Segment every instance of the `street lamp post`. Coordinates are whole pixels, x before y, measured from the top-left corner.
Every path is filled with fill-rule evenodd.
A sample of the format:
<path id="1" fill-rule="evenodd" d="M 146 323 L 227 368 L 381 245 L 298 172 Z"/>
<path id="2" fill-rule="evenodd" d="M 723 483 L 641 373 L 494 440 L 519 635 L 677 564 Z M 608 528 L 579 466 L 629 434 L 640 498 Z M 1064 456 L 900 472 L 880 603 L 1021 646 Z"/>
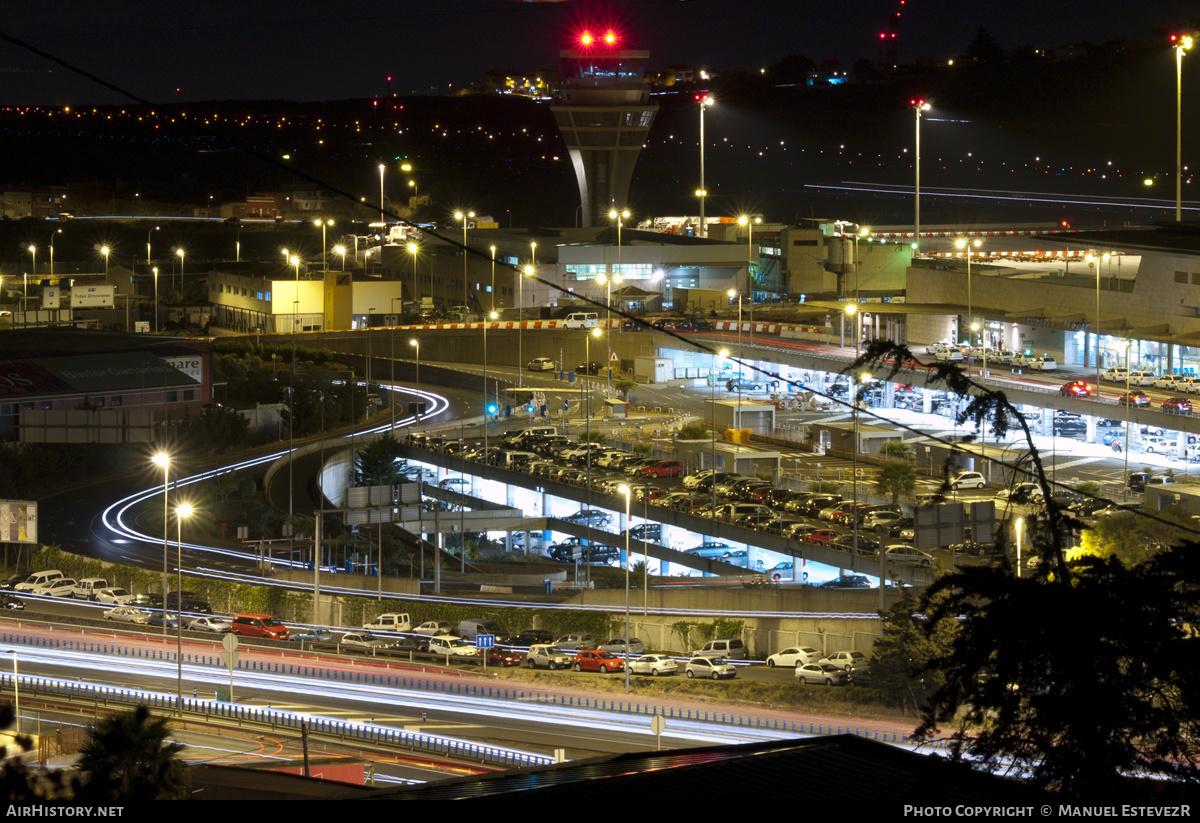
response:
<path id="1" fill-rule="evenodd" d="M 1182 80 L 1182 61 L 1184 52 L 1192 46 L 1192 39 L 1189 35 L 1179 38 L 1175 48 L 1176 54 L 1177 78 L 1176 113 L 1177 117 L 1176 140 L 1176 203 L 1175 216 L 1176 222 L 1181 222 L 1181 186 L 1182 174 L 1181 151 L 1181 116 Z"/>
<path id="2" fill-rule="evenodd" d="M 180 279 L 179 290 L 181 296 L 183 293 L 183 282 L 184 270 L 185 250 L 182 248 L 176 248 L 176 254 L 180 260 Z"/>
<path id="3" fill-rule="evenodd" d="M 341 271 L 345 272 L 345 260 L 346 250 L 345 246 L 340 244 L 333 247 L 333 252 L 341 257 Z"/>
<path id="4" fill-rule="evenodd" d="M 742 394 L 742 375 L 741 370 L 743 366 L 744 358 L 744 353 L 742 345 L 742 297 L 736 290 L 730 289 L 727 293 L 730 299 L 736 298 L 738 302 L 738 364 L 739 370 L 737 378 L 738 394 L 738 416 L 737 425 L 740 426 L 741 422 L 740 417 Z"/>
<path id="5" fill-rule="evenodd" d="M 968 324 L 973 318 L 973 310 L 971 280 L 971 257 L 972 253 L 971 246 L 973 246 L 977 249 L 981 246 L 982 241 L 978 239 L 971 242 L 964 238 L 960 238 L 955 241 L 955 246 L 960 249 L 965 249 L 967 261 L 967 286 L 968 308 Z"/>
<path id="6" fill-rule="evenodd" d="M 922 113 L 930 110 L 931 105 L 923 100 L 914 100 L 910 102 L 914 109 L 916 121 L 915 160 L 914 219 L 914 240 L 912 246 L 915 254 L 920 254 L 920 210 L 919 206 L 920 192 L 920 127 Z"/>
<path id="7" fill-rule="evenodd" d="M 181 571 L 182 567 L 181 548 L 181 537 L 182 521 L 193 513 L 193 509 L 190 504 L 184 503 L 176 505 L 177 535 L 177 654 L 177 712 L 182 713 L 182 622 L 182 590 Z M 165 599 L 164 602 L 164 626 L 166 622 L 165 617 Z"/>
<path id="8" fill-rule="evenodd" d="M 327 227 L 334 224 L 333 219 L 319 219 L 314 221 L 314 225 L 321 227 L 322 231 L 322 272 L 327 271 L 327 260 L 326 231 Z"/>
<path id="9" fill-rule="evenodd" d="M 164 619 L 163 624 L 163 635 L 166 636 L 167 629 L 166 612 L 166 601 L 168 581 L 168 558 L 169 496 L 169 478 L 170 456 L 164 452 L 158 452 L 153 457 L 153 462 L 164 470 L 164 491 L 163 508 L 164 520 L 163 543 L 162 606 Z"/>
<path id="10" fill-rule="evenodd" d="M 463 304 L 465 310 L 468 305 L 468 290 L 467 285 L 468 281 L 467 260 L 467 239 L 468 219 L 474 218 L 475 212 L 455 212 L 455 219 L 460 220 L 462 224 L 463 236 L 463 279 L 464 297 Z"/>
<path id="11" fill-rule="evenodd" d="M 483 320 L 483 424 L 484 454 L 488 455 L 488 434 L 490 420 L 488 378 L 487 349 L 487 332 L 489 323 L 499 317 L 495 311 L 491 311 Z"/>
<path id="12" fill-rule="evenodd" d="M 380 178 L 380 223 L 384 223 L 384 179 L 385 165 L 381 163 L 378 167 Z"/>
<path id="13" fill-rule="evenodd" d="M 417 265 L 419 246 L 413 242 L 409 242 L 406 247 L 407 252 L 412 256 L 413 264 L 413 304 L 419 320 L 421 309 L 418 282 Z"/>
<path id="14" fill-rule="evenodd" d="M 27 249 L 31 255 L 31 263 L 32 273 L 36 276 L 36 246 L 31 244 Z"/>
<path id="15" fill-rule="evenodd" d="M 421 393 L 419 373 L 420 359 L 420 345 L 418 340 L 414 338 L 410 340 L 410 345 L 414 347 L 416 351 L 416 355 L 415 362 L 416 362 L 415 377 L 417 400 L 416 411 L 416 419 L 420 420 L 420 412 L 422 407 L 421 402 Z"/>
<path id="16" fill-rule="evenodd" d="M 857 516 L 858 500 L 858 472 L 859 426 L 858 380 L 852 375 L 850 381 L 850 399 L 852 404 L 853 424 L 853 499 L 855 514 Z M 858 310 L 857 304 L 852 303 L 845 308 L 846 313 L 858 322 L 855 328 L 855 363 L 859 359 L 861 348 L 861 314 Z M 855 515 L 852 543 L 854 559 L 858 557 L 858 521 Z M 884 581 L 880 580 L 880 586 L 884 586 Z"/>
<path id="17" fill-rule="evenodd" d="M 713 355 L 713 364 L 710 370 L 710 429 L 712 462 L 710 480 L 711 497 L 710 514 L 710 519 L 715 518 L 716 500 L 716 486 L 715 477 L 717 470 L 716 461 L 715 434 L 716 430 L 715 421 L 715 392 L 717 371 L 716 366 L 716 355 Z M 729 358 L 729 352 L 726 348 L 719 351 L 720 358 Z"/>
<path id="18" fill-rule="evenodd" d="M 749 215 L 742 215 L 738 220 L 738 224 L 746 227 L 747 231 L 748 252 L 747 265 L 747 293 L 752 295 L 753 286 L 752 279 L 752 267 L 754 260 L 752 237 L 753 224 L 761 224 L 761 217 L 756 217 L 751 219 Z"/>
<path id="19" fill-rule="evenodd" d="M 155 333 L 159 330 L 158 325 L 159 309 L 158 286 L 158 267 L 153 267 L 153 272 L 155 296 L 155 307 L 154 311 L 155 329 Z"/>
<path id="20" fill-rule="evenodd" d="M 987 342 L 986 331 L 984 328 L 985 324 L 981 324 L 977 322 L 971 325 L 972 331 L 981 331 L 980 335 L 982 352 L 982 369 L 981 378 L 983 383 L 986 387 L 988 373 L 987 366 Z"/>
<path id="21" fill-rule="evenodd" d="M 624 495 L 626 504 L 625 519 L 625 559 L 625 630 L 624 635 L 625 657 L 624 661 L 625 685 L 626 693 L 630 692 L 630 674 L 629 670 L 630 656 L 630 519 L 631 488 L 623 483 L 617 490 Z"/>
<path id="22" fill-rule="evenodd" d="M 490 245 L 491 265 L 491 278 L 490 301 L 489 311 L 495 314 L 495 276 L 496 254 L 496 245 Z"/>
<path id="23" fill-rule="evenodd" d="M 48 245 L 50 265 L 49 272 L 50 276 L 53 277 L 54 271 L 53 263 L 54 253 L 54 248 L 53 244 L 54 236 L 59 233 L 62 233 L 62 229 L 56 229 L 51 235 L 48 241 Z"/>
<path id="24" fill-rule="evenodd" d="M 707 229 L 705 215 L 705 201 L 707 193 L 705 187 L 705 174 L 704 151 L 705 147 L 704 124 L 704 117 L 705 109 L 715 104 L 715 99 L 707 93 L 698 98 L 700 114 L 700 188 L 697 193 L 700 203 L 699 211 L 700 223 L 700 237 L 707 237 Z"/>
<path id="25" fill-rule="evenodd" d="M 151 236 L 154 231 L 159 231 L 160 227 L 156 226 L 149 230 L 147 238 L 147 265 L 150 265 L 151 261 Z"/>
<path id="26" fill-rule="evenodd" d="M 20 729 L 21 717 L 19 707 L 19 679 L 17 650 L 11 649 L 5 652 L 13 655 L 13 674 L 14 696 L 14 729 L 16 734 L 20 735 Z"/>
<path id="27" fill-rule="evenodd" d="M 523 286 L 524 278 L 532 276 L 535 270 L 533 266 L 529 265 L 524 268 L 518 279 L 519 285 L 518 335 L 518 388 L 523 387 L 523 370 L 524 366 L 523 359 Z"/>
<path id="28" fill-rule="evenodd" d="M 389 334 L 389 358 L 391 362 L 391 374 L 390 378 L 391 386 L 389 404 L 391 408 L 391 427 L 394 433 L 395 425 L 395 364 L 394 341 L 396 321 L 397 317 L 393 316 Z M 391 311 L 394 316 L 394 305 L 396 300 L 400 300 L 403 308 L 403 297 L 391 297 Z"/>
<path id="29" fill-rule="evenodd" d="M 109 273 L 109 258 L 110 250 L 107 246 L 103 246 L 100 248 L 100 252 L 103 256 L 105 260 L 105 266 L 106 280 Z"/>

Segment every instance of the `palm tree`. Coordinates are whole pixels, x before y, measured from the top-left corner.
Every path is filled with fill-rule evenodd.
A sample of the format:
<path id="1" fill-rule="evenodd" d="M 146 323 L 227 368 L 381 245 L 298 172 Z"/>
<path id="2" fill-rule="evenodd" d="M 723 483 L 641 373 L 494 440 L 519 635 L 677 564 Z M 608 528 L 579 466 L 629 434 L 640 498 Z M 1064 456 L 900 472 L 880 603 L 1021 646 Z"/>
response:
<path id="1" fill-rule="evenodd" d="M 889 460 L 881 468 L 875 486 L 876 494 L 892 496 L 892 504 L 898 504 L 901 495 L 910 495 L 916 488 L 917 475 L 913 466 L 905 461 L 897 460 Z"/>
<path id="2" fill-rule="evenodd" d="M 187 797 L 190 789 L 186 766 L 178 757 L 185 746 L 169 740 L 170 731 L 164 718 L 152 718 L 146 706 L 138 706 L 136 710 L 103 719 L 93 727 L 81 749 L 77 764 L 82 779 L 75 798 L 84 803 L 107 804 L 166 799 L 182 799 Z"/>

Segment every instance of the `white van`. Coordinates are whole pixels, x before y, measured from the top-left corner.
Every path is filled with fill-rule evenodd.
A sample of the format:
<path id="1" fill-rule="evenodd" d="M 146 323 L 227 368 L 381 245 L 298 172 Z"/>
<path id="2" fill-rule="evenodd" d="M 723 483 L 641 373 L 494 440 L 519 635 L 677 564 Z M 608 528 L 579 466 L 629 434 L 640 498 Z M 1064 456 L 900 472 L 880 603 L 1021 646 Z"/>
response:
<path id="1" fill-rule="evenodd" d="M 46 570 L 31 574 L 25 581 L 17 584 L 13 589 L 18 592 L 32 592 L 35 587 L 43 585 L 53 580 L 64 578 L 61 570 Z"/>
<path id="2" fill-rule="evenodd" d="M 72 597 L 79 599 L 91 600 L 92 601 L 96 600 L 98 592 L 103 589 L 108 588 L 109 585 L 106 579 L 100 578 L 86 578 L 78 581 L 72 592 Z"/>
<path id="3" fill-rule="evenodd" d="M 564 319 L 561 324 L 563 328 L 594 328 L 598 327 L 598 312 L 573 312 Z"/>

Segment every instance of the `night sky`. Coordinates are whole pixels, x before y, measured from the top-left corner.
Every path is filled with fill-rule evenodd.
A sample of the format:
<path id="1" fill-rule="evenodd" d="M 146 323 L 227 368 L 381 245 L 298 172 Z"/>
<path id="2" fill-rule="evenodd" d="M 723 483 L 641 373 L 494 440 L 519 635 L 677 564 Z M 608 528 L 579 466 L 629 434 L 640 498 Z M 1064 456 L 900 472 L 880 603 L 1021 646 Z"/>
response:
<path id="1" fill-rule="evenodd" d="M 343 0 L 340 4 L 310 0 L 211 0 L 171 3 L 155 0 L 90 0 L 86 3 L 53 4 L 40 0 L 5 0 L 0 32 L 153 102 L 235 99 L 323 100 L 367 97 L 386 92 L 388 74 L 395 94 L 445 93 L 449 88 L 480 83 L 487 68 L 533 70 L 557 66 L 557 53 L 582 26 L 610 23 L 623 32 L 628 47 L 650 49 L 652 70 L 680 64 L 722 71 L 759 69 L 797 53 L 819 62 L 836 58 L 848 69 L 856 59 L 883 60 L 878 34 L 889 29 L 889 16 L 901 12 L 895 51 L 900 63 L 922 58 L 947 59 L 962 53 L 982 25 L 1004 46 L 1053 48 L 1071 43 L 1150 38 L 1197 19 L 1195 1 L 1167 0 L 1140 5 L 1133 20 L 1128 0 L 1014 2 L 945 0 L 874 0 L 846 3 L 820 3 L 797 0 L 663 0 L 528 2 L 516 0 Z M 125 103 L 120 95 L 9 42 L 0 42 L 0 104 Z"/>

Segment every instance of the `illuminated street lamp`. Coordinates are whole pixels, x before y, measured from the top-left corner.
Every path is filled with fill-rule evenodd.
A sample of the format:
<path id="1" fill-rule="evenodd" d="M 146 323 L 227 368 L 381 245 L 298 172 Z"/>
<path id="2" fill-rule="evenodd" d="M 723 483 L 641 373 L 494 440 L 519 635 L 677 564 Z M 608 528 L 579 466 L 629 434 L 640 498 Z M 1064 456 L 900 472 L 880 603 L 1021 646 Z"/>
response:
<path id="1" fill-rule="evenodd" d="M 105 267 L 106 279 L 109 272 L 109 259 L 110 249 L 106 246 L 102 246 L 100 249 L 100 253 L 104 256 L 106 269 Z"/>
<path id="2" fill-rule="evenodd" d="M 345 262 L 346 248 L 342 245 L 337 245 L 332 250 L 335 254 L 339 255 L 341 259 L 341 271 L 345 272 Z"/>
<path id="3" fill-rule="evenodd" d="M 327 272 L 327 263 L 326 230 L 327 226 L 332 226 L 335 222 L 331 219 L 319 219 L 314 221 L 314 225 L 321 227 L 322 231 L 322 270 Z"/>
<path id="4" fill-rule="evenodd" d="M 987 343 L 986 334 L 981 333 L 982 361 L 982 371 L 981 376 L 983 385 L 986 385 L 987 379 Z M 971 332 L 981 331 L 981 323 L 975 322 L 971 324 Z"/>
<path id="5" fill-rule="evenodd" d="M 920 253 L 920 211 L 919 207 L 920 189 L 920 127 L 922 113 L 930 110 L 931 105 L 924 100 L 918 99 L 910 101 L 915 113 L 916 123 L 915 162 L 914 219 L 914 238 L 912 246 L 915 255 Z"/>
<path id="6" fill-rule="evenodd" d="M 1181 222 L 1181 185 L 1182 174 L 1181 151 L 1181 116 L 1182 78 L 1182 60 L 1185 51 L 1191 47 L 1193 42 L 1190 36 L 1178 37 L 1175 45 L 1177 72 L 1177 87 L 1176 112 L 1177 118 L 1176 141 L 1176 210 L 1175 214 L 1176 222 Z"/>
<path id="7" fill-rule="evenodd" d="M 749 215 L 743 215 L 738 218 L 738 224 L 747 228 L 748 253 L 747 274 L 747 292 L 752 293 L 752 267 L 754 259 L 752 240 L 752 230 L 754 224 L 761 224 L 761 217 L 756 217 L 752 219 Z"/>
<path id="8" fill-rule="evenodd" d="M 704 161 L 705 138 L 704 133 L 704 117 L 705 109 L 715 104 L 715 99 L 710 95 L 706 93 L 696 97 L 700 112 L 700 187 L 697 192 L 700 202 L 699 214 L 700 218 L 700 237 L 707 237 L 707 229 L 705 217 L 705 200 L 707 193 L 705 188 Z"/>
<path id="9" fill-rule="evenodd" d="M 467 285 L 468 281 L 467 262 L 467 239 L 468 219 L 473 219 L 476 214 L 472 211 L 464 213 L 462 212 L 455 212 L 455 219 L 461 221 L 463 233 L 463 283 L 464 293 L 463 306 L 465 310 L 468 305 L 468 294 Z"/>
<path id="10" fill-rule="evenodd" d="M 973 310 L 971 284 L 971 258 L 972 254 L 971 247 L 978 249 L 982 244 L 981 240 L 977 239 L 971 242 L 964 238 L 960 238 L 955 241 L 955 246 L 959 249 L 965 249 L 967 261 L 967 286 L 968 308 L 968 320 L 973 319 Z"/>
<path id="11" fill-rule="evenodd" d="M 495 276 L 496 254 L 496 245 L 489 246 L 491 258 L 491 278 L 490 301 L 490 306 L 489 310 L 495 315 Z"/>
<path id="12" fill-rule="evenodd" d="M 176 254 L 180 260 L 180 288 L 179 290 L 181 297 L 183 293 L 183 278 L 184 270 L 185 250 L 182 248 L 176 248 Z"/>
<path id="13" fill-rule="evenodd" d="M 421 308 L 418 284 L 417 265 L 419 246 L 414 242 L 409 242 L 406 247 L 406 251 L 411 255 L 413 263 L 413 302 L 418 315 L 418 320 L 420 317 Z"/>
<path id="14" fill-rule="evenodd" d="M 384 179 L 385 165 L 381 163 L 378 167 L 380 178 L 380 223 L 384 223 Z"/>
<path id="15" fill-rule="evenodd" d="M 53 244 L 54 236 L 59 233 L 62 233 L 62 229 L 56 229 L 51 235 L 48 241 L 49 256 L 50 264 L 49 273 L 51 277 L 53 277 L 54 271 L 53 261 L 54 257 L 54 248 Z"/>
<path id="16" fill-rule="evenodd" d="M 524 278 L 533 276 L 535 270 L 533 265 L 529 265 L 524 267 L 518 280 L 519 284 L 518 338 L 518 388 L 523 387 L 523 371 L 524 367 L 523 358 L 523 286 Z"/>
<path id="17" fill-rule="evenodd" d="M 31 255 L 31 267 L 34 275 L 36 276 L 36 246 L 31 244 L 27 249 Z"/>
<path id="18" fill-rule="evenodd" d="M 149 230 L 147 238 L 147 265 L 151 264 L 151 236 L 154 231 L 159 231 L 160 227 L 157 226 Z"/>
<path id="19" fill-rule="evenodd" d="M 155 295 L 155 307 L 154 311 L 155 319 L 155 332 L 159 331 L 158 324 L 159 307 L 158 286 L 158 267 L 153 267 L 152 272 L 153 272 Z"/>
<path id="20" fill-rule="evenodd" d="M 152 459 L 154 463 L 162 468 L 164 472 L 164 491 L 163 512 L 164 516 L 163 535 L 163 571 L 162 575 L 163 617 L 163 635 L 166 636 L 167 629 L 166 612 L 166 601 L 168 582 L 168 569 L 169 485 L 170 456 L 164 452 L 159 452 L 154 455 Z"/>

